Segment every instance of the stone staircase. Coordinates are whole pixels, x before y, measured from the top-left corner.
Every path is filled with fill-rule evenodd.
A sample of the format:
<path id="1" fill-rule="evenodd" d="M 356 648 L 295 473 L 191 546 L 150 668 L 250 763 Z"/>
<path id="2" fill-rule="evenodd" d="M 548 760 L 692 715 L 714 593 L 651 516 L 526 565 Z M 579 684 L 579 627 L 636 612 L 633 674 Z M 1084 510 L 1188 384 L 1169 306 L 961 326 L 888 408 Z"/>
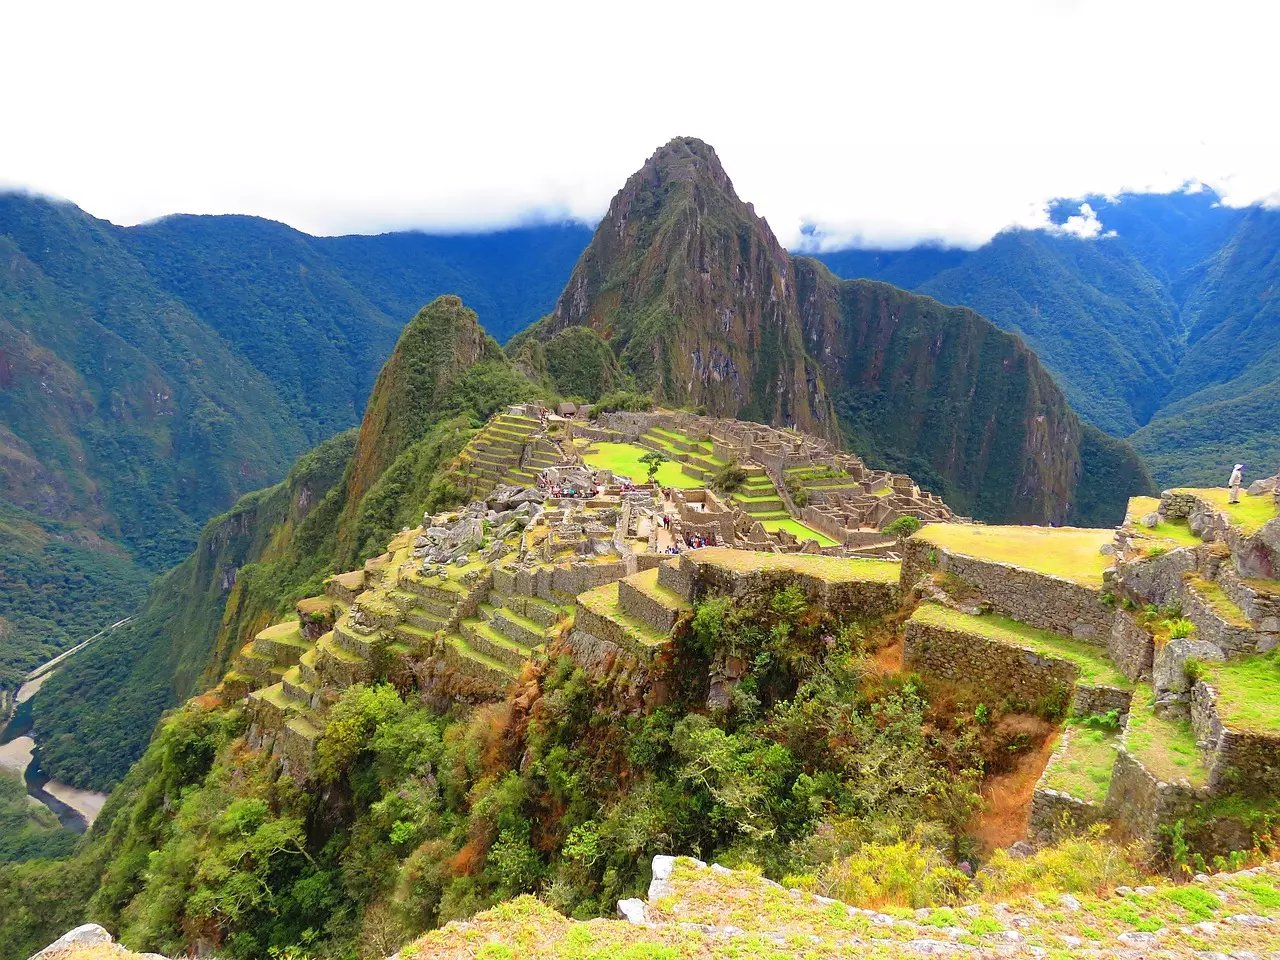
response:
<path id="1" fill-rule="evenodd" d="M 558 449 L 548 439 L 533 436 L 543 428 L 541 422 L 533 418 L 509 414 L 501 414 L 491 419 L 479 433 L 469 441 L 460 457 L 462 465 L 460 476 L 470 480 L 473 494 L 483 493 L 502 483 L 530 486 L 536 482 L 537 472 L 543 468 L 540 464 L 551 465 L 562 461 Z"/>

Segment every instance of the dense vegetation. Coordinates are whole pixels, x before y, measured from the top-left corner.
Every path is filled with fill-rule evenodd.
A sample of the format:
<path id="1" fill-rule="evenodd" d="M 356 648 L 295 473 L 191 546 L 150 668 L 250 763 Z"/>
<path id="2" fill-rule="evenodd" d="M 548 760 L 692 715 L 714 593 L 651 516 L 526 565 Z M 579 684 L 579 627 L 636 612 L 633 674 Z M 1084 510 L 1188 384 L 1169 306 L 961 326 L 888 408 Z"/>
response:
<path id="1" fill-rule="evenodd" d="M 145 597 L 150 574 L 99 540 L 91 546 L 78 541 L 79 530 L 66 531 L 63 525 L 0 506 L 0 690 L 16 690 L 26 673 L 51 657 L 98 632 L 102 628 L 136 611 Z"/>
<path id="2" fill-rule="evenodd" d="M 576 401 L 597 401 L 603 396 L 623 390 L 631 381 L 622 371 L 608 343 L 593 329 L 586 327 L 570 327 L 552 336 L 544 342 L 536 336 L 536 328 L 531 328 L 516 336 L 508 345 L 507 352 L 532 381 L 545 383 L 552 391 Z"/>
<path id="3" fill-rule="evenodd" d="M 31 804 L 21 775 L 5 768 L 0 768 L 0 864 L 25 861 L 54 859 L 68 856 L 74 851 L 78 838 L 76 834 L 60 825 L 55 815 L 44 805 Z"/>
<path id="4" fill-rule="evenodd" d="M 1270 293 L 1280 277 L 1280 214 L 1260 207 L 1239 210 L 1222 206 L 1211 192 L 1087 199 L 1102 224 L 1103 236 L 1089 240 L 1043 230 L 1004 232 L 976 251 L 944 250 L 929 246 L 903 251 L 843 251 L 819 256 L 841 276 L 881 279 L 977 310 L 1004 328 L 1022 336 L 1052 372 L 1084 419 L 1115 436 L 1130 436 L 1161 485 L 1223 485 L 1234 461 L 1253 464 L 1256 476 L 1271 475 L 1280 464 L 1280 434 L 1275 427 L 1276 381 L 1280 371 L 1280 314 Z M 1079 202 L 1056 204 L 1052 216 L 1057 223 L 1079 211 Z"/>
<path id="5" fill-rule="evenodd" d="M 674 702 L 644 717 L 619 709 L 608 686 L 594 686 L 568 658 L 548 662 L 512 699 L 463 716 L 436 713 L 389 684 L 350 687 L 333 709 L 317 755 L 320 783 L 302 791 L 268 758 L 245 749 L 240 712 L 192 705 L 170 718 L 95 825 L 87 847 L 53 877 L 0 870 L 0 913 L 22 919 L 0 926 L 0 947 L 28 949 L 75 913 L 44 903 L 50 885 L 75 898 L 132 947 L 176 954 L 198 939 L 230 957 L 260 957 L 298 944 L 308 957 L 384 956 L 419 931 L 531 890 L 574 917 L 596 916 L 647 883 L 648 854 L 688 852 L 737 866 L 755 864 L 772 876 L 817 874 L 848 858 L 901 842 L 951 856 L 977 853 L 964 831 L 976 807 L 980 775 L 1005 768 L 1031 741 L 1000 731 L 1001 704 L 957 706 L 954 691 L 930 691 L 913 675 L 887 675 L 873 664 L 876 633 L 854 623 L 831 622 L 793 587 L 743 603 L 703 603 L 679 634 Z M 708 668 L 728 656 L 742 657 L 752 670 L 720 706 L 707 713 Z"/>

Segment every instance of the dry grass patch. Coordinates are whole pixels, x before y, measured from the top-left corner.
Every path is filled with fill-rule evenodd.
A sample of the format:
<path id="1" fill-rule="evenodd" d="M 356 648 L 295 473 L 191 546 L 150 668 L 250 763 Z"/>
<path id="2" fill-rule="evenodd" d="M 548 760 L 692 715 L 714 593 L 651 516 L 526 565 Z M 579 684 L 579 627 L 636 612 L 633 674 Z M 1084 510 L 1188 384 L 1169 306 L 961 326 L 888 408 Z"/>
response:
<path id="1" fill-rule="evenodd" d="M 925 525 L 914 537 L 948 552 L 983 560 L 1006 564 L 1071 581 L 1089 587 L 1102 587 L 1104 572 L 1113 560 L 1100 552 L 1102 546 L 1113 541 L 1115 532 L 1109 529 L 1059 528 L 1027 526 L 994 526 L 946 523 Z"/>

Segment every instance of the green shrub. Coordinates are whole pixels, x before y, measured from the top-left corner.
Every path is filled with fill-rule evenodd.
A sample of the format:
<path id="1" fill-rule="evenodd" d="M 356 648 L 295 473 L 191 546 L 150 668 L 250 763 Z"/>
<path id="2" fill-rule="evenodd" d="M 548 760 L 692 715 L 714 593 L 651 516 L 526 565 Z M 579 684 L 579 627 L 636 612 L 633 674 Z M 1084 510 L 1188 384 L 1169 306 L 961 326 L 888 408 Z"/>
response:
<path id="1" fill-rule="evenodd" d="M 1191 636 L 1196 630 L 1195 624 L 1192 621 L 1182 618 L 1166 621 L 1169 632 L 1170 639 L 1181 639 Z"/>
<path id="2" fill-rule="evenodd" d="M 735 460 L 719 468 L 713 476 L 710 484 L 713 489 L 724 494 L 731 494 L 741 489 L 746 483 L 748 478 L 746 470 Z"/>

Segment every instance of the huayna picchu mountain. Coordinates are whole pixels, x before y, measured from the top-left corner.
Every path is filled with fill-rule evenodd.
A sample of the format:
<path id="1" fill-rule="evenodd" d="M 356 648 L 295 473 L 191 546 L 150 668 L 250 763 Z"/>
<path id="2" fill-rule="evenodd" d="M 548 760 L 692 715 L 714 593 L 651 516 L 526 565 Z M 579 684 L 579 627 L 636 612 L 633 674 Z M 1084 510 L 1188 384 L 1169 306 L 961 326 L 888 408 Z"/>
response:
<path id="1" fill-rule="evenodd" d="M 529 339 L 551 341 L 576 325 L 592 328 L 612 346 L 624 371 L 662 403 L 706 408 L 709 413 L 789 426 L 844 443 L 876 465 L 908 473 L 964 512 L 988 521 L 1095 524 L 1119 522 L 1127 496 L 1151 491 L 1150 479 L 1132 448 L 1082 425 L 1053 380 L 1026 345 L 975 313 L 879 283 L 840 280 L 814 260 L 790 257 L 751 205 L 740 200 L 712 147 L 694 138 L 677 138 L 659 149 L 616 195 L 552 313 L 510 343 L 509 352 L 526 351 Z"/>

